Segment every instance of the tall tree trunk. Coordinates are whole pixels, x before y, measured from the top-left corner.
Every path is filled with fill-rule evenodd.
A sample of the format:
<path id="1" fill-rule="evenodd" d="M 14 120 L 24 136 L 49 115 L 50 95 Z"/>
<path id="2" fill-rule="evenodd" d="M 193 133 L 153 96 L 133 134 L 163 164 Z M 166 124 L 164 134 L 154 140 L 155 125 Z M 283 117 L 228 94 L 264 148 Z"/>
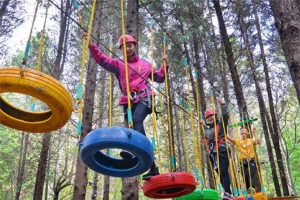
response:
<path id="1" fill-rule="evenodd" d="M 50 146 L 51 134 L 49 133 L 43 135 L 42 148 L 40 155 L 39 163 L 38 168 L 35 185 L 34 194 L 33 199 L 38 200 L 42 200 L 43 194 L 43 189 L 45 178 L 46 170 L 48 159 L 48 152 L 50 148 Z"/>
<path id="2" fill-rule="evenodd" d="M 128 0 L 127 8 L 127 12 L 126 27 L 126 32 L 136 38 L 137 42 L 138 40 L 139 20 L 138 15 L 139 11 L 138 9 L 139 1 L 137 0 Z M 133 178 L 122 178 L 122 200 L 130 200 L 128 199 L 137 200 L 138 198 L 138 182 L 136 177 L 131 177 Z M 138 53 L 138 45 L 136 48 L 136 53 Z"/>
<path id="3" fill-rule="evenodd" d="M 173 149 L 174 165 L 174 170 L 172 171 L 176 171 L 177 168 L 176 163 L 176 157 L 175 153 L 174 136 L 174 131 L 173 126 L 174 128 L 173 115 L 173 108 L 171 103 L 172 101 L 170 89 L 172 84 L 172 82 L 169 76 L 168 77 L 168 82 L 169 98 L 169 104 L 170 114 L 170 118 L 168 118 L 168 121 L 171 121 L 166 123 L 170 123 L 171 126 L 168 126 L 169 148 L 170 153 L 172 148 Z"/>
<path id="4" fill-rule="evenodd" d="M 105 87 L 106 83 L 105 78 L 107 73 L 106 72 L 104 69 L 101 69 L 99 77 L 100 80 L 99 83 L 101 85 L 98 98 L 99 100 L 99 112 L 98 127 L 101 128 L 103 124 L 103 118 L 105 107 L 104 109 L 105 93 Z M 96 172 L 94 172 L 93 182 L 92 185 L 92 189 L 91 198 L 92 200 L 96 200 L 97 196 L 98 182 L 99 178 L 98 177 L 98 173 Z M 105 180 L 108 181 L 108 182 L 104 183 L 104 187 L 106 187 L 108 185 L 108 190 L 109 188 L 109 175 L 104 177 L 108 177 L 108 179 Z M 103 192 L 103 196 L 103 200 L 109 199 L 109 196 L 105 195 L 107 193 Z M 105 191 L 106 188 L 105 188 L 102 190 Z M 108 151 L 105 153 L 109 153 Z"/>
<path id="5" fill-rule="evenodd" d="M 82 121 L 82 133 L 80 137 L 80 141 L 82 142 L 87 134 L 92 130 L 93 117 L 94 105 L 95 92 L 96 88 L 97 66 L 98 66 L 94 59 L 90 55 L 87 70 L 85 88 L 84 105 L 82 113 L 83 118 Z M 74 185 L 74 189 L 73 198 L 75 200 L 84 200 L 86 195 L 86 187 L 88 182 L 87 177 L 87 167 L 83 163 L 80 158 L 79 152 L 81 151 L 79 147 L 78 152 Z M 100 25 L 95 19 L 92 26 L 93 28 L 91 35 L 92 34 L 94 37 L 99 38 L 100 34 Z M 95 15 L 101 18 L 102 14 L 102 5 L 104 1 L 100 0 L 96 2 Z"/>
<path id="6" fill-rule="evenodd" d="M 138 200 L 139 198 L 138 190 L 137 185 L 138 187 L 138 181 L 136 177 L 131 177 L 129 178 L 122 178 L 122 191 L 121 189 L 122 196 L 122 200 Z"/>
<path id="7" fill-rule="evenodd" d="M 234 83 L 234 89 L 238 105 L 239 111 L 242 115 L 247 117 L 248 116 L 247 111 L 247 107 L 243 92 L 242 87 L 237 70 L 237 66 L 236 66 L 232 49 L 231 44 L 229 40 L 225 24 L 223 17 L 222 11 L 221 9 L 219 0 L 213 0 L 214 6 L 217 16 L 219 24 L 219 27 L 226 53 L 227 57 L 227 60 L 231 74 L 233 83 Z"/>
<path id="8" fill-rule="evenodd" d="M 34 195 L 34 199 L 37 200 L 41 200 L 43 195 L 43 189 L 45 180 L 47 163 L 48 154 L 50 146 L 51 137 L 51 133 L 48 133 L 43 135 L 43 140 L 38 169 L 35 186 Z M 58 49 L 55 62 L 54 61 L 53 72 L 53 77 L 58 80 L 59 80 L 60 74 L 60 70 L 61 64 L 60 66 L 62 55 L 63 44 L 65 33 L 65 29 L 69 11 L 71 6 L 69 0 L 67 0 L 65 9 L 67 13 L 67 14 L 61 16 L 62 23 L 65 23 L 62 25 L 61 23 L 60 29 L 61 27 L 59 38 Z"/>
<path id="9" fill-rule="evenodd" d="M 109 196 L 110 184 L 110 177 L 108 176 L 104 176 L 103 191 L 103 200 L 109 200 Z"/>
<path id="10" fill-rule="evenodd" d="M 175 124 L 176 136 L 178 144 L 176 145 L 177 147 L 177 151 L 179 167 L 178 170 L 181 171 L 186 171 L 187 168 L 184 169 L 185 164 L 184 163 L 185 159 L 189 159 L 188 158 L 184 158 L 185 156 L 183 149 L 183 141 L 182 134 L 180 132 L 180 125 L 179 127 L 180 122 L 179 118 L 177 114 L 175 114 Z M 171 96 L 174 96 L 174 92 L 173 95 Z M 177 113 L 176 111 L 174 112 Z M 176 109 L 176 107 L 174 108 Z"/>
<path id="11" fill-rule="evenodd" d="M 282 156 L 279 143 L 279 134 L 280 136 L 279 129 L 277 119 L 276 120 L 275 107 L 273 102 L 273 98 L 271 89 L 271 85 L 269 75 L 268 67 L 265 54 L 264 49 L 261 32 L 259 20 L 257 13 L 256 4 L 254 0 L 252 0 L 253 5 L 253 9 L 255 17 L 255 22 L 258 33 L 258 36 L 261 53 L 261 56 L 263 63 L 265 77 L 269 102 L 270 112 L 271 114 L 273 131 L 272 133 L 273 137 L 272 137 L 275 150 L 277 159 L 278 161 L 277 163 L 280 171 L 280 175 L 283 188 L 284 195 L 288 195 L 289 194 L 285 170 L 284 171 L 284 166 L 282 160 Z M 300 22 L 299 24 L 299 33 L 300 31 Z M 299 44 L 300 42 L 300 36 L 299 38 Z M 300 52 L 300 47 L 299 49 L 299 54 Z M 299 62 L 300 60 L 300 55 L 299 57 Z M 299 73 L 300 73 L 300 69 L 299 68 Z M 299 75 L 299 80 L 300 78 L 300 74 Z M 300 68 L 300 66 L 297 67 Z M 299 18 L 300 20 L 300 15 Z"/>
<path id="12" fill-rule="evenodd" d="M 62 12 L 61 13 L 61 18 L 60 31 L 58 45 L 57 50 L 57 54 L 56 58 L 54 62 L 54 66 L 53 75 L 54 73 L 56 77 L 55 78 L 59 80 L 62 72 L 63 67 L 61 67 L 61 63 L 63 55 L 64 46 L 64 42 L 66 34 L 68 17 L 69 14 L 71 9 L 71 5 L 70 0 L 66 0 L 66 2 L 63 1 L 65 0 L 61 0 L 61 7 L 65 9 L 66 14 Z M 66 5 L 64 8 L 64 4 Z"/>
<path id="13" fill-rule="evenodd" d="M 214 48 L 216 52 L 218 67 L 220 71 L 221 80 L 223 93 L 225 101 L 228 105 L 229 101 L 229 94 L 227 78 L 227 72 L 226 68 L 224 52 L 223 45 L 221 45 L 221 50 L 218 48 L 216 36 L 213 24 L 213 19 L 211 10 L 208 7 L 209 16 L 211 25 L 211 29 L 213 41 Z M 209 0 L 207 0 L 207 5 L 209 5 Z M 221 60 L 220 58 L 221 55 Z M 223 62 L 220 61 L 225 61 Z"/>
<path id="14" fill-rule="evenodd" d="M 261 116 L 264 115 L 264 119 L 268 122 L 266 123 L 264 123 L 263 119 L 262 122 L 264 133 L 264 135 L 266 142 L 269 159 L 270 164 L 272 173 L 273 181 L 275 187 L 276 193 L 276 195 L 280 197 L 282 195 L 281 193 L 279 181 L 278 175 L 277 175 L 275 162 L 274 155 L 272 149 L 273 149 L 272 146 L 269 133 L 268 134 L 268 129 L 269 129 L 271 133 L 272 126 L 271 128 L 272 125 L 270 120 L 268 116 L 264 114 L 268 112 L 267 111 L 266 107 L 264 107 L 264 113 L 261 113 Z"/>
<path id="15" fill-rule="evenodd" d="M 300 105 L 300 4 L 299 0 L 269 0 L 272 9 L 274 14 L 276 27 L 279 33 L 280 38 L 285 57 L 287 61 L 288 67 L 295 87 L 298 101 Z M 284 195 L 288 195 L 288 190 L 284 190 Z"/>
<path id="16" fill-rule="evenodd" d="M 218 61 L 220 68 L 220 73 L 221 77 L 222 87 L 223 92 L 225 101 L 227 102 L 225 103 L 229 103 L 229 98 L 230 100 L 229 93 L 227 77 L 227 71 L 226 67 L 225 60 L 224 58 L 221 59 L 225 61 L 223 62 L 221 62 L 219 57 L 218 56 Z M 222 54 L 224 54 L 224 51 L 222 51 Z M 220 54 L 218 53 L 217 53 L 218 55 Z"/>
<path id="17" fill-rule="evenodd" d="M 48 162 L 47 168 L 46 170 L 47 172 L 46 177 L 45 192 L 44 199 L 47 200 L 48 198 L 48 193 L 49 181 L 50 167 L 50 162 Z M 49 150 L 48 156 L 48 160 L 50 161 L 51 157 L 51 151 Z"/>
<path id="18" fill-rule="evenodd" d="M 196 88 L 198 87 L 199 100 L 199 105 L 197 105 L 196 92 L 194 92 L 195 98 L 195 105 L 200 107 L 196 107 L 196 109 L 200 111 L 200 115 L 201 115 L 201 111 L 205 111 L 206 110 L 206 106 L 204 89 L 203 78 L 202 69 L 200 65 L 200 53 L 199 46 L 202 44 L 199 44 L 198 40 L 199 40 L 195 31 L 197 30 L 197 25 L 193 14 L 191 10 L 193 8 L 189 7 L 189 16 L 192 26 L 193 30 L 192 37 L 194 52 L 194 56 L 195 60 L 194 65 L 195 69 L 198 71 L 197 84 Z M 205 171 L 204 163 L 207 163 L 206 158 L 205 150 L 204 142 L 203 142 L 199 144 L 201 149 L 201 156 L 202 160 L 199 162 L 202 162 L 202 172 L 204 180 L 206 180 L 204 171 Z M 213 188 L 213 180 L 212 175 L 208 169 L 208 178 L 211 185 Z M 202 116 L 198 116 L 198 128 L 202 129 L 201 128 L 200 117 Z M 203 138 L 204 134 L 202 130 L 197 136 Z"/>
<path id="19" fill-rule="evenodd" d="M 24 144 L 22 141 L 21 145 L 25 147 L 24 148 L 22 147 L 21 155 L 20 159 L 21 161 L 20 163 L 18 176 L 16 190 L 15 200 L 19 200 L 20 198 L 21 191 L 23 182 L 25 167 L 27 151 L 29 138 L 29 134 L 27 132 L 26 134 L 22 133 L 22 140 L 25 134 Z"/>
<path id="20" fill-rule="evenodd" d="M 127 5 L 127 16 L 126 29 L 126 33 L 135 37 L 138 42 L 139 37 L 138 34 L 139 34 L 138 29 L 138 24 L 139 20 L 138 14 L 139 16 L 139 9 L 138 11 L 139 5 L 139 1 L 137 0 L 128 0 Z M 137 52 L 138 52 L 138 47 L 136 48 Z"/>
<path id="21" fill-rule="evenodd" d="M 195 88 L 194 77 L 193 77 L 191 65 L 193 63 L 190 63 L 191 60 L 189 55 L 188 52 L 189 52 L 187 42 L 185 41 L 183 41 L 183 44 L 185 55 L 188 61 L 188 69 L 190 81 L 192 88 L 194 102 L 196 102 L 196 92 L 195 94 L 196 89 Z M 185 35 L 184 26 L 180 16 L 180 14 L 178 14 L 176 17 L 176 18 L 179 23 L 179 28 L 182 35 Z M 179 11 L 177 12 L 179 13 Z"/>
<path id="22" fill-rule="evenodd" d="M 247 32 L 247 31 L 243 17 L 243 11 L 241 10 L 242 6 L 242 5 L 237 4 L 237 11 L 238 19 L 240 26 L 240 28 L 245 45 L 248 58 L 248 62 L 251 69 L 252 75 L 255 84 L 257 99 L 258 97 L 258 102 L 260 110 L 261 117 L 262 121 L 265 121 L 262 123 L 266 123 L 264 117 L 264 115 L 268 115 L 267 111 L 263 114 L 265 110 L 266 107 L 264 101 L 260 85 L 257 77 L 255 68 L 254 63 L 253 55 L 251 51 L 250 46 L 249 38 Z M 279 184 L 278 183 L 278 178 L 276 181 L 277 174 L 275 173 L 274 175 L 273 173 L 273 177 L 275 188 L 278 195 L 280 192 Z M 256 180 L 259 181 L 259 177 L 258 176 Z M 267 131 L 264 135 L 268 135 Z M 276 174 L 275 178 L 274 176 Z"/>
<path id="23" fill-rule="evenodd" d="M 291 195 L 293 196 L 297 196 L 297 194 L 293 180 L 292 176 L 291 167 L 290 169 L 289 154 L 288 149 L 286 141 L 285 141 L 283 136 L 281 136 L 280 139 L 281 149 L 283 149 L 283 158 L 286 162 L 286 166 L 287 170 L 289 185 L 291 190 Z"/>

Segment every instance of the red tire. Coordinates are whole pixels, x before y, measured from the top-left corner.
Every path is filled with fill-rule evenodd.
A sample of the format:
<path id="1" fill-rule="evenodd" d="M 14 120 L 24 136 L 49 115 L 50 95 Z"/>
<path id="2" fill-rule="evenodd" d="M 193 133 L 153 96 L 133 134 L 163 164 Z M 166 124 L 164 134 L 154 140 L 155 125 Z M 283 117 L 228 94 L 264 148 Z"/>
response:
<path id="1" fill-rule="evenodd" d="M 181 196 L 186 195 L 192 192 L 196 189 L 197 183 L 193 175 L 189 173 L 183 172 L 172 172 L 170 173 L 166 173 L 151 177 L 150 181 L 145 181 L 143 187 L 143 191 L 144 195 L 150 198 L 156 198 L 160 199 L 169 198 L 173 198 Z"/>

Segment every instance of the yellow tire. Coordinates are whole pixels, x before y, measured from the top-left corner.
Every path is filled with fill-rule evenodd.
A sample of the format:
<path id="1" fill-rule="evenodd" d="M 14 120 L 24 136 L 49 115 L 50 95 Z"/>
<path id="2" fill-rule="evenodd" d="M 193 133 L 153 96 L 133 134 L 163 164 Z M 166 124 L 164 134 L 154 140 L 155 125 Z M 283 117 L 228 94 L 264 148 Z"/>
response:
<path id="1" fill-rule="evenodd" d="M 0 94 L 6 92 L 11 92 L 20 93 L 32 96 L 47 104 L 50 110 L 43 112 L 33 112 L 20 109 L 10 104 L 0 96 L 0 123 L 6 126 L 23 131 L 37 133 L 46 133 L 57 130 L 64 126 L 70 118 L 72 111 L 72 99 L 69 93 L 59 81 L 48 75 L 38 71 L 26 68 L 10 67 L 0 68 Z"/>

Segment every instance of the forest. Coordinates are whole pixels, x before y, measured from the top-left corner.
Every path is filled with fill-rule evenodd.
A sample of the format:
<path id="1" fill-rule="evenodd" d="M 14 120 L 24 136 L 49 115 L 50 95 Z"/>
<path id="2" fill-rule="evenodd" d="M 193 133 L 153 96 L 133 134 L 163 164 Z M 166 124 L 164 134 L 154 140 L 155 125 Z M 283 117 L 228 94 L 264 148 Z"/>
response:
<path id="1" fill-rule="evenodd" d="M 246 126 L 252 136 L 261 140 L 255 147 L 256 183 L 254 192 L 261 192 L 270 198 L 288 197 L 292 200 L 296 200 L 300 192 L 300 106 L 300 0 L 294 0 L 88 0 L 0 0 L 0 177 L 0 200 L 49 200 L 120 199 L 124 200 L 153 199 L 145 193 L 147 181 L 142 180 L 143 173 L 130 177 L 98 173 L 86 165 L 81 156 L 85 140 L 92 131 L 107 127 L 133 127 L 123 119 L 129 116 L 130 105 L 124 111 L 118 100 L 120 96 L 131 96 L 128 86 L 124 92 L 118 78 L 124 74 L 115 73 L 99 63 L 92 52 L 90 42 L 97 46 L 107 58 L 126 65 L 126 74 L 139 79 L 141 67 L 136 72 L 130 68 L 130 60 L 123 59 L 122 45 L 126 40 L 119 40 L 120 36 L 129 35 L 134 37 L 135 53 L 148 62 L 152 69 L 164 73 L 164 81 L 154 81 L 153 74 L 145 81 L 155 94 L 152 99 L 152 110 L 144 122 L 147 141 L 152 142 L 153 156 L 161 175 L 165 173 L 176 177 L 176 173 L 188 172 L 197 183 L 197 191 L 212 188 L 222 195 L 224 191 L 219 174 L 211 165 L 205 134 L 206 110 L 212 109 L 216 110 L 215 118 L 224 115 L 222 105 L 227 105 L 229 120 L 227 129 L 222 118 L 225 134 L 234 139 L 240 139 L 240 127 Z M 231 142 L 225 142 L 228 154 L 230 180 L 234 198 L 243 194 L 246 182 L 238 158 L 239 150 Z M 100 153 L 118 159 L 122 148 L 114 146 L 102 148 Z M 29 69 L 34 75 L 30 79 L 23 81 L 22 77 L 26 77 Z M 19 73 L 21 78 L 15 79 L 8 73 Z M 48 118 L 52 120 L 50 125 L 43 120 Z M 175 195 L 167 199 L 181 199 Z M 36 124 L 37 118 L 43 119 Z M 42 74 L 40 80 L 36 74 Z M 84 160 L 90 159 L 87 154 Z M 168 190 L 162 190 L 163 195 Z"/>

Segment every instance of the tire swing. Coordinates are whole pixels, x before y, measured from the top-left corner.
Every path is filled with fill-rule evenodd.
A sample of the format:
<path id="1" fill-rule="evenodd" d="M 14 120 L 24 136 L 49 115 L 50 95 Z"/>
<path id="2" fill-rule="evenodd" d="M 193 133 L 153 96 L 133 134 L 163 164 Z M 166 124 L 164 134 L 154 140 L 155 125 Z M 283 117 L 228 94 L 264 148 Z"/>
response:
<path id="1" fill-rule="evenodd" d="M 220 197 L 217 191 L 212 189 L 206 189 L 200 190 L 202 189 L 196 189 L 195 191 L 187 195 L 180 197 L 176 198 L 176 200 L 219 200 L 220 198 Z"/>
<path id="2" fill-rule="evenodd" d="M 144 195 L 150 198 L 164 199 L 165 198 L 172 198 L 180 196 L 186 195 L 194 191 L 196 188 L 197 183 L 193 175 L 189 173 L 185 172 L 169 172 L 171 173 L 166 173 L 155 176 L 152 177 L 149 181 L 145 181 L 143 188 Z"/>
<path id="3" fill-rule="evenodd" d="M 133 122 L 132 120 L 131 105 L 130 98 L 128 98 L 128 108 L 127 112 L 128 118 L 128 124 L 129 128 L 119 127 L 102 127 L 91 132 L 86 136 L 81 144 L 80 156 L 84 164 L 91 169 L 99 173 L 115 177 L 132 177 L 143 173 L 149 169 L 152 164 L 154 159 L 152 145 L 148 138 L 141 133 L 132 129 Z M 121 159 L 108 155 L 101 151 L 105 149 L 113 149 L 115 148 L 125 150 L 131 152 L 134 156 L 128 159 Z M 129 86 L 128 77 L 128 67 L 127 60 L 125 60 L 126 82 Z M 90 24 L 87 42 L 89 40 L 91 29 L 91 22 Z M 93 8 L 91 16 L 93 16 L 95 5 L 95 0 L 94 1 Z M 130 96 L 129 87 L 127 87 L 127 96 Z M 125 56 L 126 58 L 126 42 L 124 42 Z M 112 98 L 110 98 L 110 109 L 112 102 Z M 125 34 L 125 30 L 123 26 L 123 35 Z"/>
<path id="4" fill-rule="evenodd" d="M 186 195 L 192 192 L 196 189 L 197 183 L 195 177 L 191 174 L 187 172 L 170 172 L 151 177 L 150 179 L 145 181 L 143 185 L 143 191 L 144 195 L 150 198 L 164 199 L 165 198 L 173 198 Z M 172 141 L 172 133 L 170 111 L 170 106 L 168 86 L 168 78 L 166 72 L 165 76 L 166 94 L 167 100 L 168 117 L 169 137 L 170 151 L 170 155 L 168 155 L 170 160 L 169 171 L 175 171 L 174 156 L 174 147 Z M 164 34 L 163 44 L 164 50 L 164 56 L 166 53 L 166 34 Z M 166 67 L 166 63 L 164 61 L 164 70 L 167 71 Z M 164 142 L 167 144 L 167 141 Z"/>
<path id="5" fill-rule="evenodd" d="M 47 104 L 50 110 L 43 112 L 33 112 L 20 109 L 7 102 L 4 98 L 0 97 L 0 123 L 4 125 L 18 130 L 35 133 L 44 133 L 54 131 L 64 126 L 71 116 L 72 110 L 72 100 L 70 94 L 64 87 L 64 86 L 55 79 L 50 76 L 38 71 L 26 68 L 10 67 L 0 69 L 0 93 L 9 92 L 13 92 L 20 93 L 32 96 Z"/>
<path id="6" fill-rule="evenodd" d="M 37 70 L 15 67 L 6 67 L 0 69 L 0 93 L 13 92 L 29 95 L 40 100 L 46 104 L 47 104 L 50 110 L 43 112 L 37 112 L 29 111 L 18 108 L 7 102 L 4 98 L 0 96 L 0 123 L 11 128 L 23 131 L 35 133 L 45 133 L 57 130 L 65 125 L 71 116 L 72 110 L 72 99 L 69 93 L 59 81 L 50 76 L 39 71 L 40 67 L 44 34 L 49 4 L 48 2 L 44 26 L 42 33 L 37 66 Z M 39 3 L 38 0 L 35 11 L 31 29 L 22 64 L 26 66 L 26 63 L 30 47 L 31 34 L 36 16 Z"/>
<path id="7" fill-rule="evenodd" d="M 102 174 L 117 177 L 132 177 L 143 173 L 149 169 L 153 161 L 153 154 L 152 145 L 148 139 L 142 134 L 134 130 L 122 127 L 102 127 L 104 128 L 97 129 L 89 133 L 85 138 L 82 144 L 80 154 L 82 160 L 86 166 L 95 171 Z M 116 148 L 126 150 L 132 153 L 134 157 L 127 159 L 121 159 L 110 156 L 105 154 L 100 150 Z"/>

